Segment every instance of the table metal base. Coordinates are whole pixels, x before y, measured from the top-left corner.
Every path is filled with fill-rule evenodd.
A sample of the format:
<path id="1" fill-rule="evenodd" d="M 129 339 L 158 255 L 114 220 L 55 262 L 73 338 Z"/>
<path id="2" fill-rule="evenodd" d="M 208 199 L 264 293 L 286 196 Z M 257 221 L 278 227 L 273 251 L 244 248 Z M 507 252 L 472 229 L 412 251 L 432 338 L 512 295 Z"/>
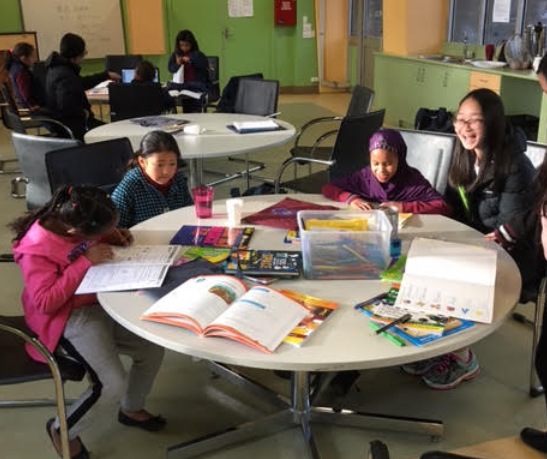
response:
<path id="1" fill-rule="evenodd" d="M 310 372 L 298 371 L 292 372 L 291 397 L 290 401 L 240 374 L 231 368 L 210 361 L 209 366 L 213 372 L 280 409 L 277 413 L 265 416 L 257 420 L 248 422 L 200 437 L 168 448 L 167 455 L 169 459 L 179 459 L 192 457 L 256 438 L 274 434 L 297 426 L 301 431 L 310 458 L 317 459 L 321 457 L 311 429 L 311 422 L 340 426 L 385 430 L 391 430 L 424 434 L 437 438 L 443 434 L 443 425 L 441 421 L 383 415 L 330 407 L 311 406 L 321 389 L 323 379 L 320 375 L 310 384 Z"/>

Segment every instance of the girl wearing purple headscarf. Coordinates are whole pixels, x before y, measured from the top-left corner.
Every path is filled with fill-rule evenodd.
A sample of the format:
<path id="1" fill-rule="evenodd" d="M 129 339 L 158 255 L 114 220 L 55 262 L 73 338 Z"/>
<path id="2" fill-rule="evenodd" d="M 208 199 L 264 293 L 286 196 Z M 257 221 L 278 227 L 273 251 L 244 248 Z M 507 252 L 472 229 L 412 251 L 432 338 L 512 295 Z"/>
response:
<path id="1" fill-rule="evenodd" d="M 406 213 L 450 215 L 451 209 L 440 194 L 436 191 L 417 169 L 410 167 L 406 161 L 407 147 L 399 131 L 388 129 L 381 129 L 372 136 L 369 143 L 370 165 L 343 178 L 335 180 L 322 188 L 322 193 L 325 197 L 335 201 L 348 203 L 353 208 L 364 210 L 369 210 L 378 206 L 393 206 Z"/>

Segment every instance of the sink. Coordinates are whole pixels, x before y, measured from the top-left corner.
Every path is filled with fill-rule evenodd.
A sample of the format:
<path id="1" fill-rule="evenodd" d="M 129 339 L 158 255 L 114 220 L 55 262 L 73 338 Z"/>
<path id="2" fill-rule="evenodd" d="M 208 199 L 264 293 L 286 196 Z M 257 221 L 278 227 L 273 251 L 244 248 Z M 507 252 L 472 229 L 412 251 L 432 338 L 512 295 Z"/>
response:
<path id="1" fill-rule="evenodd" d="M 449 63 L 461 64 L 464 62 L 462 58 L 457 58 L 459 57 L 438 54 L 435 54 L 431 55 L 420 55 L 419 58 L 422 59 L 435 61 Z"/>

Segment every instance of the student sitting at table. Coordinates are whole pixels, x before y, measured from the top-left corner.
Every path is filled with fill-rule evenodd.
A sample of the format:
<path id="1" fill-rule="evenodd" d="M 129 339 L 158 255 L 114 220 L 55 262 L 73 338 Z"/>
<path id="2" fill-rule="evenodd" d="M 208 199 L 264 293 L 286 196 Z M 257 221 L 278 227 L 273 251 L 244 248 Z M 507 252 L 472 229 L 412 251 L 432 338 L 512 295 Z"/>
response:
<path id="1" fill-rule="evenodd" d="M 46 61 L 45 65 L 47 70 L 46 81 L 46 105 L 52 116 L 71 129 L 75 138 L 82 140 L 86 131 L 103 124 L 105 124 L 95 118 L 88 100 L 85 91 L 108 79 L 118 81 L 122 79 L 117 73 L 105 71 L 83 77 L 80 74 L 82 62 L 87 53 L 85 41 L 79 36 L 68 32 L 62 38 L 60 44 L 60 53 L 52 52 Z"/>
<path id="2" fill-rule="evenodd" d="M 403 138 L 398 131 L 390 129 L 381 129 L 372 136 L 369 143 L 370 165 L 345 177 L 333 181 L 323 186 L 322 193 L 324 197 L 340 202 L 346 202 L 352 208 L 363 210 L 369 210 L 378 206 L 382 207 L 389 206 L 398 208 L 400 212 L 409 213 L 450 215 L 451 210 L 443 198 L 429 183 L 417 169 L 410 167 L 406 161 L 407 148 Z"/>
<path id="3" fill-rule="evenodd" d="M 153 84 L 155 77 L 156 73 L 156 69 L 151 62 L 145 60 L 141 60 L 137 65 L 135 69 L 134 77 L 131 84 L 140 85 Z M 170 96 L 167 90 L 163 87 L 162 93 L 163 111 L 172 111 L 175 107 L 175 103 L 174 99 Z"/>
<path id="4" fill-rule="evenodd" d="M 180 152 L 178 144 L 171 134 L 158 130 L 147 133 L 141 141 L 140 147 L 130 162 L 129 166 L 130 170 L 113 192 L 112 199 L 120 213 L 119 226 L 128 228 L 163 213 L 193 204 L 183 172 L 179 171 Z"/>
<path id="5" fill-rule="evenodd" d="M 12 50 L 7 52 L 7 54 L 4 65 L 5 70 L 8 72 L 11 85 L 17 102 L 20 107 L 35 112 L 40 109 L 39 103 L 40 93 L 39 85 L 31 70 L 32 66 L 37 62 L 37 54 L 34 46 L 28 43 L 21 42 L 16 44 Z"/>
<path id="6" fill-rule="evenodd" d="M 50 352 L 65 356 L 78 362 L 85 368 L 89 379 L 89 386 L 66 411 L 70 458 L 87 459 L 91 456 L 79 436 L 90 427 L 99 423 L 102 415 L 119 404 L 118 419 L 120 423 L 150 431 L 157 431 L 165 428 L 165 418 L 151 414 L 144 409 L 145 400 L 151 389 L 164 355 L 163 348 L 137 336 L 112 320 L 99 304 L 95 294 L 76 295 L 76 290 L 91 266 L 113 258 L 112 245 L 129 245 L 133 238 L 126 229 L 115 230 L 119 213 L 105 192 L 93 187 L 66 185 L 56 191 L 51 200 L 39 209 L 25 214 L 10 225 L 16 234 L 13 247 L 14 259 L 21 269 L 24 281 L 22 300 L 26 323 Z M 51 418 L 46 424 L 47 433 L 57 453 L 61 456 L 61 444 L 58 418 Z M 33 360 L 44 361 L 43 357 L 31 346 L 26 349 Z M 133 362 L 127 370 L 120 359 L 120 354 L 128 355 Z"/>

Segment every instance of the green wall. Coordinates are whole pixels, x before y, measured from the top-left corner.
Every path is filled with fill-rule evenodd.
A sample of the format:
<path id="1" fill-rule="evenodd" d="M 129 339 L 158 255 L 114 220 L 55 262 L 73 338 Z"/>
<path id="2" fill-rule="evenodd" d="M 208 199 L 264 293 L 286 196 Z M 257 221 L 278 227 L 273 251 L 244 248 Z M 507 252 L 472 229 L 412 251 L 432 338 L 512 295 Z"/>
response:
<path id="1" fill-rule="evenodd" d="M 145 56 L 160 68 L 162 80 L 168 80 L 167 62 L 177 31 L 188 28 L 194 32 L 201 48 L 207 54 L 213 56 L 224 56 L 224 43 L 220 33 L 226 25 L 237 33 L 238 21 L 244 21 L 245 28 L 253 30 L 257 41 L 240 43 L 241 53 L 230 57 L 235 61 L 228 63 L 226 74 L 221 74 L 221 87 L 230 76 L 230 68 L 248 68 L 254 55 L 259 57 L 268 64 L 262 65 L 266 78 L 278 79 L 282 87 L 294 86 L 298 87 L 315 86 L 310 80 L 318 75 L 315 39 L 302 39 L 303 25 L 302 16 L 307 16 L 315 30 L 314 0 L 297 0 L 297 25 L 293 27 L 275 27 L 273 23 L 273 1 L 254 0 L 255 17 L 251 18 L 226 19 L 227 0 L 163 0 L 165 12 L 165 31 L 167 54 L 162 56 Z M 22 32 L 22 23 L 18 0 L 2 0 L 2 15 L 0 15 L 0 33 Z M 84 74 L 103 70 L 102 60 L 86 60 L 83 67 Z"/>

